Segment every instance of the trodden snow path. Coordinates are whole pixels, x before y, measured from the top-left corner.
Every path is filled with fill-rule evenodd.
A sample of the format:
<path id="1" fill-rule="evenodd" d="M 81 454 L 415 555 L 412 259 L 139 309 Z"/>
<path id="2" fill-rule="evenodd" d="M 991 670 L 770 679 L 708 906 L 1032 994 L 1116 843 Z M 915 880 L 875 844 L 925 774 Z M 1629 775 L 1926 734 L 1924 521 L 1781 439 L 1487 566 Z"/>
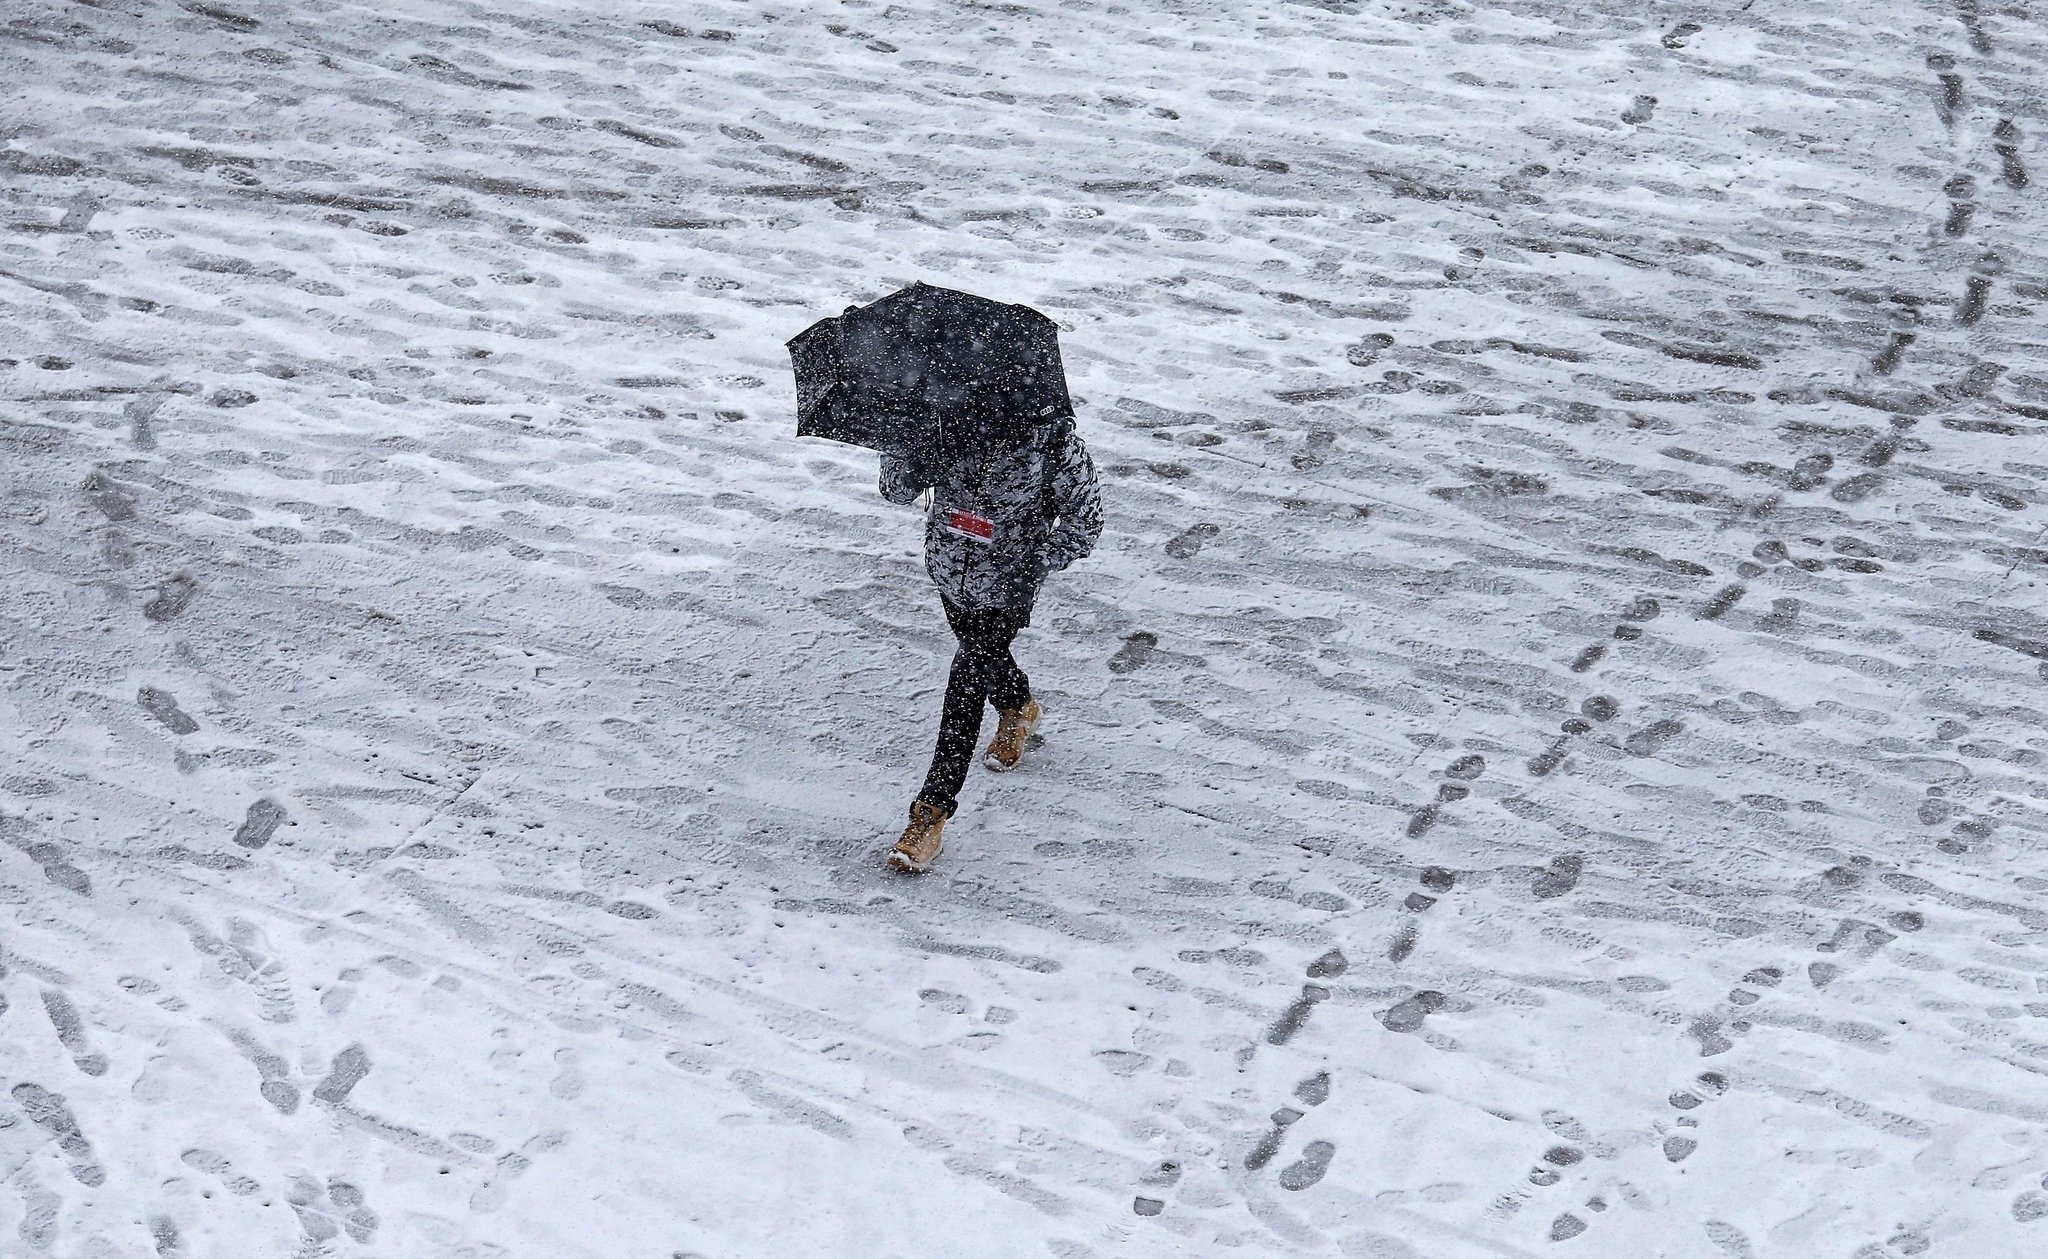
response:
<path id="1" fill-rule="evenodd" d="M 2025 4 L 1100 2 L 491 5 L 11 0 L 0 20 L 0 1252 L 33 1256 L 1338 1256 L 2011 1257 L 2048 1249 L 2047 513 L 2048 259 L 2038 190 L 2048 32 Z M 792 439 L 784 338 L 915 278 L 1031 303 L 1057 316 L 1112 523 L 1098 554 L 1051 587 L 1021 648 L 1050 714 L 1022 772 L 976 778 L 934 875 L 906 880 L 879 867 L 927 755 L 949 641 L 916 557 L 917 522 L 874 496 L 872 455 Z"/>

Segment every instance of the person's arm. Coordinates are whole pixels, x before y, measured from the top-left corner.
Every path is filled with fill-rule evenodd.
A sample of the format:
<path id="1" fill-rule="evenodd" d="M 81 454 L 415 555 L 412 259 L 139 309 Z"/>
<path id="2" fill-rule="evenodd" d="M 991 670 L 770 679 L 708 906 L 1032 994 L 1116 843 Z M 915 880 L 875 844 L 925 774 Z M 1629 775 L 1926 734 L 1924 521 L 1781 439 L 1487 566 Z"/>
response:
<path id="1" fill-rule="evenodd" d="M 927 486 L 916 478 L 911 462 L 884 451 L 880 459 L 879 492 L 886 501 L 901 505 L 912 504 Z"/>
<path id="2" fill-rule="evenodd" d="M 1048 480 L 1048 498 L 1057 522 L 1049 538 L 1044 557 L 1047 571 L 1060 571 L 1092 552 L 1104 528 L 1098 475 L 1086 446 L 1069 420 L 1051 453 L 1052 466 Z"/>

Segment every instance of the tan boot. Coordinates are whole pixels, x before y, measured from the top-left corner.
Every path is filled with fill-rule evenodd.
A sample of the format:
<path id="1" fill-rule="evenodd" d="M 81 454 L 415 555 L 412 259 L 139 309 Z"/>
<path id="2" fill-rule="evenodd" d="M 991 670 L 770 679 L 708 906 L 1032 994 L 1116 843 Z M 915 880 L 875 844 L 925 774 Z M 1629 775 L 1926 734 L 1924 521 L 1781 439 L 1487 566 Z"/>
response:
<path id="1" fill-rule="evenodd" d="M 887 857 L 889 864 L 896 868 L 912 872 L 923 872 L 928 869 L 940 851 L 942 828 L 947 819 L 946 813 L 936 805 L 920 800 L 911 806 L 909 823 L 902 836 Z"/>
<path id="2" fill-rule="evenodd" d="M 983 760 L 986 767 L 994 772 L 1007 772 L 1015 768 L 1021 758 L 1027 740 L 1042 715 L 1042 708 L 1036 700 L 1028 700 L 1021 708 L 1010 710 L 999 710 L 999 724 L 997 732 L 986 750 Z"/>

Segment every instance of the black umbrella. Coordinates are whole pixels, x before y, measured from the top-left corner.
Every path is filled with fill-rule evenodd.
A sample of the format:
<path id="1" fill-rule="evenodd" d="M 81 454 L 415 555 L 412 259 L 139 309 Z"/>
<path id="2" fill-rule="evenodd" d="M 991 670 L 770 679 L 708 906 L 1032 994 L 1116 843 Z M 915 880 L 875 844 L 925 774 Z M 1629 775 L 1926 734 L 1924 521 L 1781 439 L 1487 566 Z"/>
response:
<path id="1" fill-rule="evenodd" d="M 788 342 L 798 394 L 798 435 L 822 437 L 887 452 L 926 469 L 1024 439 L 1031 428 L 1072 412 L 1053 320 L 1031 308 L 917 283 L 863 306 L 849 306 L 841 316 L 819 321 Z"/>

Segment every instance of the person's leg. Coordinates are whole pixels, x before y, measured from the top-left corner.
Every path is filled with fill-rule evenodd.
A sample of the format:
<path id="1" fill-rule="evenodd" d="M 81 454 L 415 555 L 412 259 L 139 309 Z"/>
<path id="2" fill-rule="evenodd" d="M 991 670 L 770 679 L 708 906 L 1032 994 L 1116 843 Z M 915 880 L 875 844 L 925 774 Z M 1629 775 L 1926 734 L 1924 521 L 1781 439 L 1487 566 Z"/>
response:
<path id="1" fill-rule="evenodd" d="M 996 734 L 983 754 L 983 763 L 991 770 L 1003 773 L 1016 768 L 1041 715 L 1041 707 L 1033 700 L 1029 680 L 1012 656 L 1010 646 L 1017 632 L 1028 622 L 1029 608 L 1004 613 L 999 642 L 989 658 L 989 702 L 997 708 L 1000 718 Z"/>
<path id="2" fill-rule="evenodd" d="M 981 666 L 972 647 L 963 638 L 958 645 L 949 673 L 943 704 L 940 728 L 929 772 L 917 799 L 939 806 L 949 817 L 957 808 L 957 794 L 963 784 L 980 731 L 985 695 Z"/>
<path id="3" fill-rule="evenodd" d="M 996 686 L 1006 700 L 1019 693 L 1028 696 L 1028 684 L 1007 651 L 1020 623 L 1002 614 L 964 611 L 941 599 L 957 645 L 949 673 L 934 756 L 925 781 L 911 807 L 909 824 L 887 859 L 896 867 L 919 873 L 930 868 L 940 849 L 943 824 L 957 810 L 958 796 L 971 763 L 982 724 L 982 709 Z"/>
<path id="4" fill-rule="evenodd" d="M 1021 626 L 1013 615 L 1003 612 L 986 637 L 986 689 L 989 702 L 1000 711 L 1014 711 L 1021 708 L 1033 698 L 1028 677 L 1017 664 L 1012 653 L 1012 644 Z"/>
<path id="5" fill-rule="evenodd" d="M 957 796 L 972 761 L 993 679 L 1001 679 L 1006 686 L 1011 683 L 998 662 L 1008 661 L 1008 670 L 1021 680 L 1022 675 L 1008 655 L 1008 645 L 1015 632 L 985 613 L 965 610 L 945 602 L 945 612 L 957 642 L 943 704 L 940 729 L 930 770 L 917 798 L 940 807 L 950 816 L 957 806 Z"/>

